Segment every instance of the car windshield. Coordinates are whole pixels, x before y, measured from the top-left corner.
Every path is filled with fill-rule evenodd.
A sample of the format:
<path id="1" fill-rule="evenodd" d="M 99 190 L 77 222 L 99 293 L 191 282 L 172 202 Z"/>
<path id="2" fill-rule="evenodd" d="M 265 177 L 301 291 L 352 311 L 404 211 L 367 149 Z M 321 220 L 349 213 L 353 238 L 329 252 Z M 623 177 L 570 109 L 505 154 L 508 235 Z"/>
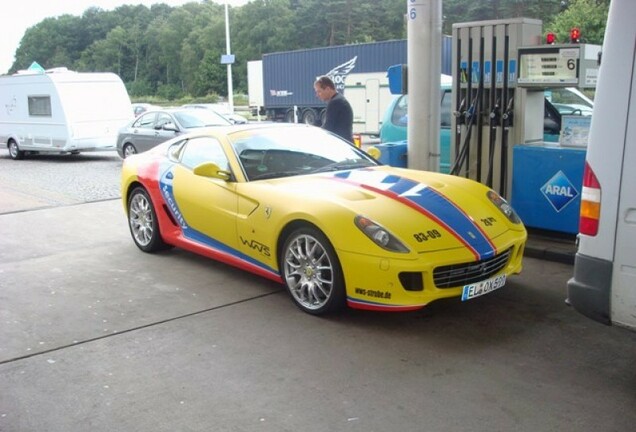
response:
<path id="1" fill-rule="evenodd" d="M 375 160 L 346 141 L 319 128 L 311 126 L 276 126 L 246 130 L 228 135 L 248 180 L 268 179 L 289 176 L 351 169 L 379 165 Z"/>
<path id="2" fill-rule="evenodd" d="M 186 110 L 174 112 L 174 115 L 179 123 L 185 128 L 188 129 L 212 126 L 223 126 L 232 124 L 227 119 L 210 110 L 196 109 L 184 109 Z"/>
<path id="3" fill-rule="evenodd" d="M 544 93 L 547 100 L 558 110 L 560 114 L 588 115 L 592 115 L 594 102 L 592 100 L 576 88 L 567 87 L 569 88 L 547 88 Z"/>

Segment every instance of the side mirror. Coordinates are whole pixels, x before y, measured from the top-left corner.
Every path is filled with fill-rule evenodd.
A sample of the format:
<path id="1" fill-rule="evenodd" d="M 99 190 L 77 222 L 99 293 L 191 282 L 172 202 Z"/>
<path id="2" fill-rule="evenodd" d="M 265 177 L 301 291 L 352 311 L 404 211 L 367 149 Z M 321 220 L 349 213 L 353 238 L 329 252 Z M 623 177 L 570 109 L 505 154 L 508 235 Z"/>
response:
<path id="1" fill-rule="evenodd" d="M 196 175 L 205 177 L 212 178 L 220 179 L 224 181 L 229 181 L 231 178 L 231 172 L 226 170 L 222 170 L 217 164 L 211 162 L 207 162 L 199 165 L 194 168 L 193 173 Z"/>
<path id="2" fill-rule="evenodd" d="M 165 123 L 162 127 L 162 129 L 168 131 L 179 132 L 179 130 L 175 124 L 171 122 L 167 122 L 169 123 Z"/>

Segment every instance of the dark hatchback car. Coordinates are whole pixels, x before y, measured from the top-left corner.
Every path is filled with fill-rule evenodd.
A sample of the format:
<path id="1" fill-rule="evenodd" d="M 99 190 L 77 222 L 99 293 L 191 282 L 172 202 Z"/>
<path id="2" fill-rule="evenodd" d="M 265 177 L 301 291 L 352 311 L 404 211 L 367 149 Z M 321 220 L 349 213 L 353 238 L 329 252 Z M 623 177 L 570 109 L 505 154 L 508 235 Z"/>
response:
<path id="1" fill-rule="evenodd" d="M 119 131 L 116 148 L 120 157 L 125 158 L 130 155 L 146 151 L 171 138 L 198 128 L 217 126 L 224 126 L 233 124 L 227 119 L 210 110 L 186 108 L 147 111 Z"/>

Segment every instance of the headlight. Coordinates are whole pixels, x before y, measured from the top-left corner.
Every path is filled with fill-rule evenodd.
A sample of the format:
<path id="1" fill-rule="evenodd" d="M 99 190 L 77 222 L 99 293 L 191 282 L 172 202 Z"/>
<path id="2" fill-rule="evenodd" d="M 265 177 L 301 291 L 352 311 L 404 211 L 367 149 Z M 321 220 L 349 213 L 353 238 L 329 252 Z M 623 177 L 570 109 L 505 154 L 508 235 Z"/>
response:
<path id="1" fill-rule="evenodd" d="M 357 215 L 354 220 L 355 225 L 376 244 L 382 248 L 393 252 L 408 253 L 409 251 L 406 246 L 387 230 L 373 221 L 363 216 Z"/>
<path id="2" fill-rule="evenodd" d="M 488 198 L 512 223 L 518 224 L 522 222 L 514 210 L 507 202 L 507 201 L 494 191 L 490 190 L 486 193 Z"/>

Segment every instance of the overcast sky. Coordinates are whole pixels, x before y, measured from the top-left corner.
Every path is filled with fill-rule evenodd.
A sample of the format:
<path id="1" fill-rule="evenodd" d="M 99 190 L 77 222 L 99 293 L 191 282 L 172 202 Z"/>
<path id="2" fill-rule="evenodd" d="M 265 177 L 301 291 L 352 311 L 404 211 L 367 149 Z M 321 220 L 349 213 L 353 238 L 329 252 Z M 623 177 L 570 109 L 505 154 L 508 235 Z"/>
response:
<path id="1" fill-rule="evenodd" d="M 112 10 L 119 6 L 126 4 L 143 4 L 147 6 L 157 3 L 163 3 L 173 6 L 179 6 L 196 0 L 20 0 L 8 2 L 4 0 L 2 8 L 2 34 L 0 38 L 0 74 L 6 74 L 14 61 L 14 54 L 26 30 L 48 17 L 55 17 L 66 14 L 81 16 L 88 7 L 98 7 L 104 10 Z M 244 4 L 249 0 L 227 0 L 228 5 L 237 6 Z M 219 4 L 226 4 L 225 0 L 212 0 Z"/>

